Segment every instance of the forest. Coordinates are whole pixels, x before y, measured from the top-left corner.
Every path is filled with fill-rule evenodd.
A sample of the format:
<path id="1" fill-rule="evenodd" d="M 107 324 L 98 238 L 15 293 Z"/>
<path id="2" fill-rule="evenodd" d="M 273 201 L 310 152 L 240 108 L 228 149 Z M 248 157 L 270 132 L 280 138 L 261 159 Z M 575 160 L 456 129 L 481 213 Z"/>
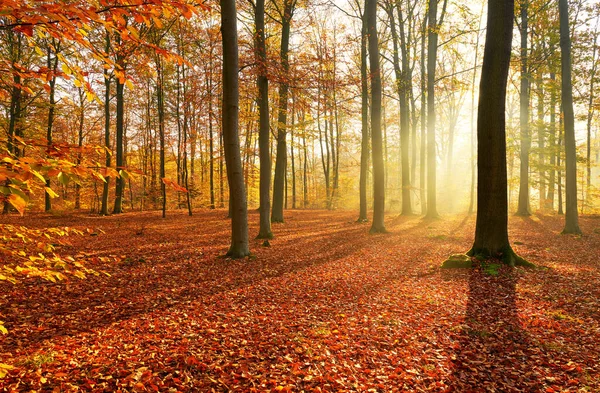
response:
<path id="1" fill-rule="evenodd" d="M 4 0 L 0 2 L 0 352 L 0 392 L 425 392 L 600 392 L 600 102 L 595 94 L 600 53 L 600 3 L 594 0 L 218 0 Z"/>

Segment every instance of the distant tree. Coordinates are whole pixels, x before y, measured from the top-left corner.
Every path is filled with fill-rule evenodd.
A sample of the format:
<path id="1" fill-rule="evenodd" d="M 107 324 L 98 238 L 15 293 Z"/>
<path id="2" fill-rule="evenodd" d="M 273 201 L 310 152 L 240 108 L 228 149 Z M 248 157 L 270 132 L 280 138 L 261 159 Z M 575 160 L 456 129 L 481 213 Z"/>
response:
<path id="1" fill-rule="evenodd" d="M 528 25 L 528 21 L 529 0 L 520 0 L 521 23 L 519 28 L 521 39 L 520 52 L 521 60 L 520 91 L 519 95 L 520 101 L 520 136 L 521 140 L 520 161 L 520 181 L 518 202 L 517 215 L 522 216 L 526 216 L 530 215 L 529 182 L 529 158 L 531 143 L 531 138 L 529 128 L 529 111 L 530 89 L 528 58 L 528 36 L 529 32 Z"/>
<path id="2" fill-rule="evenodd" d="M 367 57 L 367 48 L 368 34 L 366 16 L 364 11 L 361 16 L 361 47 L 360 51 L 361 83 L 361 148 L 359 190 L 359 215 L 358 222 L 367 222 L 367 181 L 369 162 L 369 130 L 368 107 L 368 80 Z"/>
<path id="3" fill-rule="evenodd" d="M 379 42 L 377 32 L 377 0 L 366 0 L 365 7 L 365 16 L 367 24 L 371 88 L 371 131 L 372 147 L 374 188 L 373 219 L 370 233 L 386 233 L 384 222 L 385 196 L 385 171 L 383 159 L 383 149 L 381 125 L 382 93 L 381 76 L 379 56 Z"/>
<path id="4" fill-rule="evenodd" d="M 562 103 L 564 119 L 565 147 L 566 157 L 565 183 L 566 209 L 564 234 L 582 234 L 578 224 L 577 197 L 577 191 L 576 146 L 574 124 L 573 95 L 572 90 L 571 59 L 571 43 L 569 23 L 568 4 L 568 0 L 559 0 L 560 37 L 561 57 L 562 87 Z"/>
<path id="5" fill-rule="evenodd" d="M 240 145 L 238 133 L 239 101 L 237 21 L 236 4 L 235 0 L 221 0 L 221 25 L 223 56 L 223 87 L 222 110 L 222 121 L 223 139 L 227 173 L 230 192 L 230 211 L 232 222 L 232 239 L 230 248 L 227 255 L 234 258 L 241 258 L 250 255 L 249 249 L 246 194 L 240 152 Z"/>
<path id="6" fill-rule="evenodd" d="M 435 75 L 438 45 L 439 28 L 443 21 L 448 0 L 444 0 L 440 19 L 438 22 L 438 0 L 429 0 L 428 7 L 428 37 L 427 60 L 427 211 L 426 216 L 429 218 L 438 218 L 437 204 L 436 143 L 435 135 L 436 131 L 435 87 Z"/>
<path id="7" fill-rule="evenodd" d="M 284 0 L 283 7 L 279 7 L 275 1 L 273 4 L 280 18 L 279 22 L 281 25 L 281 36 L 280 59 L 283 75 L 279 87 L 278 121 L 277 142 L 276 158 L 273 191 L 273 201 L 271 219 L 274 222 L 283 222 L 284 193 L 287 163 L 287 145 L 286 141 L 287 133 L 287 122 L 288 102 L 289 82 L 288 78 L 289 68 L 289 50 L 291 22 L 297 1 L 295 0 Z"/>
<path id="8" fill-rule="evenodd" d="M 477 256 L 501 258 L 507 265 L 528 264 L 525 260 L 517 256 L 511 248 L 508 237 L 508 211 L 506 149 L 506 124 L 505 117 L 507 81 L 510 62 L 514 11 L 514 0 L 489 0 L 486 37 L 480 87 L 477 125 L 478 147 L 478 155 L 477 214 L 474 244 L 468 254 L 472 256 Z"/>

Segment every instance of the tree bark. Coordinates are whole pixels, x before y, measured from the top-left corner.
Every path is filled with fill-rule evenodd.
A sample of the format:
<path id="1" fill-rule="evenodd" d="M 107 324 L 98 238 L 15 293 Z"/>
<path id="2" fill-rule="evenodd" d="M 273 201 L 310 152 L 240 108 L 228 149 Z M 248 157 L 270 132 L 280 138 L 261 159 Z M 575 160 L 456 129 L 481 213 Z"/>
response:
<path id="1" fill-rule="evenodd" d="M 373 180 L 374 186 L 373 219 L 370 233 L 386 233 L 384 222 L 385 196 L 385 170 L 384 165 L 381 124 L 382 92 L 381 77 L 379 55 L 379 42 L 377 32 L 377 0 L 366 0 L 365 7 L 365 16 L 367 21 L 368 43 L 370 68 L 371 88 L 371 130 L 373 165 Z"/>
<path id="2" fill-rule="evenodd" d="M 110 94 L 111 76 L 105 68 L 103 75 L 104 75 L 105 94 L 104 101 L 104 136 L 105 158 L 105 165 L 107 169 L 110 168 L 111 164 L 110 132 Z M 101 206 L 100 215 L 108 215 L 108 198 L 110 182 L 110 177 L 106 175 L 103 187 Z M 105 40 L 105 50 L 107 54 L 110 49 L 110 35 L 107 30 Z"/>
<path id="3" fill-rule="evenodd" d="M 231 245 L 226 255 L 235 258 L 241 258 L 249 255 L 248 223 L 246 194 L 240 152 L 240 145 L 238 133 L 239 102 L 238 57 L 237 28 L 237 16 L 235 0 L 220 0 L 221 10 L 221 27 L 223 51 L 223 86 L 222 113 L 222 130 L 228 182 L 230 191 L 230 210 L 232 225 Z"/>
<path id="4" fill-rule="evenodd" d="M 521 24 L 520 28 L 521 42 L 520 52 L 521 56 L 520 105 L 520 134 L 521 142 L 520 155 L 520 181 L 518 201 L 518 206 L 516 214 L 520 216 L 530 216 L 529 181 L 529 158 L 531 142 L 529 127 L 529 107 L 530 89 L 528 63 L 528 12 L 529 0 L 521 0 Z"/>
<path id="5" fill-rule="evenodd" d="M 525 262 L 512 251 L 508 237 L 508 213 L 505 116 L 507 81 L 510 61 L 514 7 L 514 0 L 489 0 L 486 39 L 482 69 L 477 123 L 478 153 L 477 217 L 474 244 L 468 255 L 499 258 L 509 265 Z"/>
<path id="6" fill-rule="evenodd" d="M 360 50 L 361 72 L 361 150 L 359 188 L 359 213 L 358 222 L 367 222 L 367 180 L 369 161 L 369 130 L 368 107 L 368 88 L 367 55 L 367 48 L 368 32 L 367 27 L 366 14 L 363 12 L 361 19 L 362 24 L 361 33 L 361 52 Z"/>
<path id="7" fill-rule="evenodd" d="M 282 31 L 281 36 L 280 58 L 283 74 L 283 78 L 279 86 L 278 122 L 277 147 L 273 192 L 273 202 L 271 216 L 271 222 L 283 222 L 284 196 L 285 181 L 287 164 L 287 154 L 286 133 L 289 81 L 287 80 L 289 71 L 289 45 L 291 21 L 294 9 L 295 0 L 287 0 L 284 4 L 283 14 L 281 16 Z"/>
<path id="8" fill-rule="evenodd" d="M 576 146 L 574 124 L 573 96 L 572 91 L 571 58 L 571 45 L 568 10 L 568 0 L 559 0 L 560 36 L 562 83 L 562 103 L 564 119 L 566 164 L 565 177 L 566 182 L 565 187 L 566 204 L 565 215 L 565 226 L 562 233 L 567 234 L 582 234 L 578 224 L 577 196 Z"/>
<path id="9" fill-rule="evenodd" d="M 428 21 L 428 39 L 427 62 L 427 211 L 426 218 L 438 218 L 437 206 L 436 171 L 436 148 L 435 131 L 436 125 L 435 102 L 435 76 L 438 41 L 438 37 L 437 10 L 438 0 L 429 0 Z"/>
<path id="10" fill-rule="evenodd" d="M 124 169 L 123 164 L 123 148 L 124 126 L 124 84 L 117 77 L 116 86 L 116 168 L 119 172 Z M 115 202 L 114 203 L 113 214 L 118 214 L 123 213 L 122 205 L 122 201 L 124 190 L 124 184 L 125 184 L 123 176 L 118 176 L 116 179 Z"/>
<path id="11" fill-rule="evenodd" d="M 273 237 L 271 229 L 270 212 L 271 208 L 270 199 L 271 167 L 270 140 L 268 87 L 266 46 L 265 39 L 265 0 L 257 0 L 255 11 L 255 30 L 256 60 L 258 69 L 257 86 L 258 91 L 259 131 L 259 153 L 260 165 L 259 206 L 260 214 L 258 239 L 269 239 Z"/>

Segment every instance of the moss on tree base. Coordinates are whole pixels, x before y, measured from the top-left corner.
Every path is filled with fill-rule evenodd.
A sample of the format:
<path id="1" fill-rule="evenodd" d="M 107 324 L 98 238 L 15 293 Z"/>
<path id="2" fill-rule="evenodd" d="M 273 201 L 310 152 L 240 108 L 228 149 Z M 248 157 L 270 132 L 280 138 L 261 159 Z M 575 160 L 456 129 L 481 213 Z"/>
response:
<path id="1" fill-rule="evenodd" d="M 463 254 L 453 254 L 446 260 L 442 264 L 441 268 L 449 269 L 456 268 L 472 268 L 473 264 L 470 256 Z"/>
<path id="2" fill-rule="evenodd" d="M 521 266 L 529 268 L 534 268 L 537 266 L 532 263 L 517 255 L 509 245 L 504 252 L 499 253 L 496 255 L 490 255 L 490 253 L 485 250 L 476 250 L 472 249 L 465 254 L 454 254 L 442 263 L 441 268 L 448 269 L 466 269 L 478 266 L 484 267 L 487 272 L 492 275 L 496 275 L 501 264 L 507 265 L 512 267 L 517 266 Z M 473 259 L 475 259 L 482 263 L 473 263 Z"/>
<path id="3" fill-rule="evenodd" d="M 496 259 L 507 265 L 512 267 L 519 266 L 533 268 L 537 266 L 532 263 L 517 255 L 509 244 L 501 251 L 494 255 L 490 254 L 489 250 L 483 249 L 477 249 L 473 248 L 465 254 L 483 261 L 491 259 Z"/>

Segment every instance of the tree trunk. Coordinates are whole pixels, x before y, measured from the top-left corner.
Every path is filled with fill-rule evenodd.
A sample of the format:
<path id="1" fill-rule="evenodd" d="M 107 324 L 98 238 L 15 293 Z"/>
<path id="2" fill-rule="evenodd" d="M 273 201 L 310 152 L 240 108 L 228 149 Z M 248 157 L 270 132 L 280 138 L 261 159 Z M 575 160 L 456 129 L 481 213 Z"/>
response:
<path id="1" fill-rule="evenodd" d="M 436 150 L 435 129 L 436 125 L 435 102 L 435 76 L 438 41 L 438 37 L 437 10 L 438 0 L 429 0 L 428 21 L 429 19 L 428 28 L 427 73 L 427 211 L 426 218 L 435 218 L 439 217 L 437 210 L 436 169 Z"/>
<path id="2" fill-rule="evenodd" d="M 166 218 L 166 192 L 165 175 L 166 177 L 165 168 L 165 121 L 164 98 L 164 87 L 163 82 L 164 78 L 162 66 L 162 59 L 157 56 L 156 60 L 157 74 L 157 105 L 160 148 L 159 157 L 161 194 L 162 202 L 162 217 Z"/>
<path id="3" fill-rule="evenodd" d="M 80 166 L 82 161 L 83 135 L 85 116 L 84 108 L 85 104 L 85 96 L 83 88 L 79 87 L 78 90 L 79 96 L 80 112 L 78 118 L 78 149 L 76 162 L 77 166 Z M 79 180 L 75 185 L 76 189 L 75 202 L 74 210 L 79 210 L 81 207 L 81 186 Z"/>
<path id="4" fill-rule="evenodd" d="M 367 55 L 367 46 L 368 32 L 367 27 L 366 14 L 363 13 L 361 20 L 362 21 L 361 36 L 361 52 L 360 50 L 361 72 L 361 153 L 359 187 L 359 213 L 358 222 L 367 222 L 367 180 L 369 161 L 369 140 L 368 107 L 368 88 Z"/>
<path id="5" fill-rule="evenodd" d="M 259 131 L 260 183 L 259 197 L 260 203 L 259 208 L 260 214 L 258 239 L 269 239 L 273 237 L 271 229 L 270 212 L 271 208 L 270 201 L 271 165 L 270 142 L 269 113 L 268 83 L 267 72 L 267 62 L 265 36 L 265 0 L 257 0 L 255 9 L 256 49 L 256 60 L 258 69 L 257 86 L 258 91 Z"/>
<path id="6" fill-rule="evenodd" d="M 52 150 L 53 128 L 55 113 L 55 107 L 56 103 L 55 98 L 56 73 L 58 64 L 58 56 L 55 55 L 54 59 L 51 58 L 52 49 L 50 45 L 54 45 L 56 53 L 60 49 L 56 46 L 60 44 L 53 38 L 52 43 L 48 42 L 47 55 L 47 66 L 49 70 L 52 70 L 52 77 L 48 83 L 50 88 L 49 95 L 49 105 L 47 121 L 47 135 L 48 153 L 50 153 L 50 148 Z M 52 210 L 52 203 L 50 194 L 45 191 L 45 211 L 48 212 Z M 51 181 L 49 177 L 46 181 L 46 188 L 51 188 Z"/>
<path id="7" fill-rule="evenodd" d="M 385 172 L 383 154 L 381 123 L 382 93 L 381 77 L 379 55 L 379 42 L 377 32 L 377 0 L 366 0 L 365 5 L 365 15 L 367 23 L 371 86 L 371 130 L 373 165 L 373 219 L 370 233 L 386 233 L 384 222 L 385 196 Z"/>
<path id="8" fill-rule="evenodd" d="M 117 77 L 116 86 L 116 168 L 118 172 L 124 169 L 123 164 L 123 148 L 124 126 L 124 83 Z M 113 214 L 118 214 L 123 213 L 122 202 L 125 182 L 123 176 L 118 176 L 116 179 L 115 202 L 114 203 Z"/>
<path id="9" fill-rule="evenodd" d="M 223 51 L 223 79 L 222 118 L 222 130 L 231 204 L 230 212 L 232 220 L 232 228 L 231 245 L 226 255 L 235 258 L 241 258 L 249 255 L 248 223 L 246 195 L 240 153 L 240 145 L 238 133 L 239 99 L 239 92 L 238 69 L 237 17 L 235 0 L 220 0 L 221 8 L 221 27 Z"/>
<path id="10" fill-rule="evenodd" d="M 427 147 L 426 129 L 427 121 L 427 106 L 426 83 L 426 55 L 425 55 L 427 23 L 427 16 L 425 15 L 423 20 L 421 44 L 420 66 L 421 72 L 420 87 L 421 91 L 420 122 L 420 152 L 419 156 L 420 162 L 420 169 L 419 186 L 420 192 L 421 214 L 424 215 L 427 213 L 426 183 Z"/>
<path id="11" fill-rule="evenodd" d="M 544 106 L 544 96 L 545 92 L 543 86 L 543 76 L 540 75 L 537 82 L 537 101 L 538 127 L 538 151 L 539 153 L 538 158 L 539 188 L 539 209 L 543 210 L 545 206 L 546 183 L 545 156 L 545 139 Z"/>
<path id="12" fill-rule="evenodd" d="M 530 215 L 529 180 L 529 158 L 531 142 L 529 127 L 529 105 L 530 89 L 528 63 L 528 12 L 529 0 L 521 0 L 521 24 L 520 28 L 521 42 L 520 52 L 521 56 L 520 96 L 520 135 L 521 139 L 520 158 L 520 180 L 517 215 L 522 216 L 526 216 Z"/>
<path id="13" fill-rule="evenodd" d="M 277 145 L 273 193 L 273 202 L 271 216 L 271 222 L 283 222 L 284 196 L 284 192 L 287 162 L 287 157 L 286 134 L 289 81 L 287 80 L 289 71 L 289 63 L 288 59 L 289 55 L 290 26 L 294 8 L 295 0 L 287 0 L 284 5 L 284 9 L 281 18 L 282 29 L 281 38 L 280 59 L 283 73 L 282 80 L 279 86 L 278 122 Z"/>
<path id="14" fill-rule="evenodd" d="M 489 0 L 486 40 L 481 78 L 477 125 L 478 145 L 478 156 L 477 215 L 474 245 L 468 254 L 475 256 L 501 258 L 505 263 L 512 265 L 523 262 L 511 249 L 508 237 L 508 214 L 505 117 L 507 81 L 510 62 L 512 32 L 514 13 L 514 0 Z"/>
<path id="15" fill-rule="evenodd" d="M 470 122 L 471 132 L 470 139 L 471 155 L 470 159 L 471 163 L 471 175 L 470 198 L 468 214 L 472 214 L 475 209 L 475 195 L 476 173 L 476 159 L 475 144 L 476 146 L 474 120 L 475 108 L 475 86 L 477 73 L 480 38 L 481 25 L 481 21 L 485 9 L 483 4 L 479 17 L 478 30 L 475 46 L 475 56 L 471 89 L 471 105 Z"/>
<path id="16" fill-rule="evenodd" d="M 105 68 L 104 73 L 105 94 L 104 101 L 104 135 L 105 157 L 105 165 L 107 169 L 111 167 L 111 156 L 112 158 L 110 143 L 110 94 L 111 76 Z M 106 175 L 103 187 L 100 215 L 108 215 L 108 198 L 110 181 L 110 177 Z M 105 49 L 107 53 L 110 49 L 110 35 L 107 31 L 106 38 Z"/>
<path id="17" fill-rule="evenodd" d="M 550 94 L 550 121 L 548 138 L 548 142 L 551 148 L 549 178 L 545 208 L 551 210 L 555 209 L 554 208 L 555 178 L 556 174 L 555 166 L 557 165 L 557 152 L 558 154 L 556 143 L 556 107 L 557 101 L 555 84 L 556 76 L 553 70 L 550 74 L 550 78 L 552 82 Z"/>
<path id="18" fill-rule="evenodd" d="M 408 75 L 409 62 L 401 8 L 400 4 L 396 3 L 399 23 L 399 35 L 396 29 L 396 25 L 394 15 L 394 5 L 389 2 L 387 11 L 389 16 L 393 47 L 393 62 L 396 80 L 396 88 L 399 99 L 400 115 L 400 134 L 401 158 L 402 207 L 401 215 L 412 215 L 412 210 L 410 194 L 411 190 L 409 160 L 409 139 L 410 129 L 409 118 L 408 91 L 407 87 L 409 86 Z M 399 49 L 401 51 L 402 59 L 402 69 L 400 63 Z"/>
<path id="19" fill-rule="evenodd" d="M 582 234 L 578 224 L 577 197 L 576 146 L 574 124 L 574 117 L 572 87 L 571 62 L 571 45 L 568 10 L 568 0 L 559 0 L 560 36 L 562 83 L 562 102 L 564 119 L 565 135 L 565 154 L 566 160 L 565 183 L 566 205 L 565 226 L 562 233 L 567 234 Z"/>

